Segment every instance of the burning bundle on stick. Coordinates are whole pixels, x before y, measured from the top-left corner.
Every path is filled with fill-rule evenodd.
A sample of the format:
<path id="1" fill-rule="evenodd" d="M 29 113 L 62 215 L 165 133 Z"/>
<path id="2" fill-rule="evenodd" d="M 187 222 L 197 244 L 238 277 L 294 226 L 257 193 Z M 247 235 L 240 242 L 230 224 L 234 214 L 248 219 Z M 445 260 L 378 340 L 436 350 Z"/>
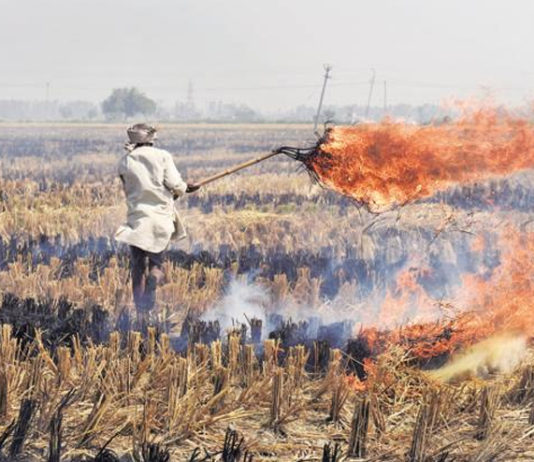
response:
<path id="1" fill-rule="evenodd" d="M 302 162 L 313 177 L 326 187 L 348 196 L 365 205 L 372 211 L 382 211 L 418 199 L 427 197 L 456 183 L 470 183 L 534 167 L 534 130 L 526 120 L 507 117 L 499 119 L 494 113 L 485 111 L 449 124 L 420 126 L 389 122 L 375 124 L 329 128 L 316 146 L 310 149 L 284 147 L 279 150 Z"/>
<path id="2" fill-rule="evenodd" d="M 266 155 L 215 175 L 197 183 L 203 185 L 279 154 L 285 154 L 302 163 L 313 178 L 326 187 L 352 198 L 372 211 L 380 212 L 417 199 L 428 197 L 455 184 L 467 184 L 509 174 L 520 170 L 534 167 L 534 131 L 528 120 L 509 116 L 498 116 L 495 111 L 482 110 L 451 123 L 424 126 L 385 121 L 381 123 L 328 128 L 316 145 L 309 148 L 283 146 Z"/>

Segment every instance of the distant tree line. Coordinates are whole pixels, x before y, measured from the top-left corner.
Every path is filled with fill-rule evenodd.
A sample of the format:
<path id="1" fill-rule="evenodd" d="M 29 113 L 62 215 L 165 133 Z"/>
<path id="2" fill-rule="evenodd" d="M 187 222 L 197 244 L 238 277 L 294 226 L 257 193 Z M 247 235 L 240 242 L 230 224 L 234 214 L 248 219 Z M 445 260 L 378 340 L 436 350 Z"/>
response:
<path id="1" fill-rule="evenodd" d="M 0 100 L 0 121 L 45 121 L 60 120 L 83 121 L 89 121 L 97 119 L 101 117 L 101 113 L 98 105 L 85 101 L 72 101 L 61 103 L 57 101 L 31 101 L 9 100 Z"/>
<path id="2" fill-rule="evenodd" d="M 149 117 L 154 120 L 164 120 L 182 122 L 296 122 L 309 123 L 313 121 L 316 107 L 302 105 L 286 111 L 268 114 L 257 111 L 243 103 L 237 104 L 218 101 L 213 101 L 201 108 L 197 107 L 192 100 L 176 102 L 172 107 L 159 104 L 135 87 L 114 88 L 107 98 L 102 101 L 100 105 L 85 101 L 74 101 L 61 103 L 57 101 L 30 101 L 0 100 L 0 120 L 25 121 L 63 120 L 78 121 L 104 120 L 113 121 L 125 121 Z M 370 107 L 349 105 L 341 106 L 325 105 L 319 123 L 347 124 L 367 120 L 380 120 L 386 117 L 420 123 L 426 123 L 446 117 L 455 117 L 454 113 L 445 110 L 434 104 L 417 105 L 399 104 L 390 106 L 386 109 L 382 107 Z"/>

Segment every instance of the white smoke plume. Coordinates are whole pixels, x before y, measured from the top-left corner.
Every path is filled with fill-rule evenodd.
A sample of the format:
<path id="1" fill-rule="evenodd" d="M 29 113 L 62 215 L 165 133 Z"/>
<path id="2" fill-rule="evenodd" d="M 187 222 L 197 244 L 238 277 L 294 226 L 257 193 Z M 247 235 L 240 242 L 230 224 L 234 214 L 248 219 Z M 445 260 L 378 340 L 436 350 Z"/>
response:
<path id="1" fill-rule="evenodd" d="M 264 288 L 257 284 L 249 283 L 244 280 L 233 279 L 224 295 L 211 309 L 204 313 L 201 319 L 205 321 L 209 321 L 218 320 L 223 331 L 239 323 L 248 324 L 247 319 L 256 318 L 261 319 L 265 327 L 266 323 L 266 316 L 265 307 L 270 300 L 269 294 Z"/>

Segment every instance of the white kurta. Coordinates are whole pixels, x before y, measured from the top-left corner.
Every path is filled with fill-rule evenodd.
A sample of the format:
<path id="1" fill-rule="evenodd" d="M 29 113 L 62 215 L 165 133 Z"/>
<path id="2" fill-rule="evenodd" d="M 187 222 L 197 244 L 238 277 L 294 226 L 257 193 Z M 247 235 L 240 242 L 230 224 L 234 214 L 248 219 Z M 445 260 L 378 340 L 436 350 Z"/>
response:
<path id="1" fill-rule="evenodd" d="M 180 196 L 184 194 L 187 186 L 177 169 L 169 152 L 149 146 L 143 146 L 133 150 L 122 157 L 119 164 L 119 174 L 123 179 L 128 208 L 127 217 L 127 222 L 118 229 L 115 236 L 116 240 L 139 248 L 152 253 L 158 253 L 166 249 L 171 239 L 180 239 L 186 236 L 185 230 L 174 206 L 174 196 Z"/>

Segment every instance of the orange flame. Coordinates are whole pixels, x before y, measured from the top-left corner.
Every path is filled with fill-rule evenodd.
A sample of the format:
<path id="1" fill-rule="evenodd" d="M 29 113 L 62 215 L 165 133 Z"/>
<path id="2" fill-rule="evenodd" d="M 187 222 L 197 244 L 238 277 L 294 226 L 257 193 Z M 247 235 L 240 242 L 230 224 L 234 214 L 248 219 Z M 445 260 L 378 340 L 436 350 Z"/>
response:
<path id="1" fill-rule="evenodd" d="M 527 120 L 508 116 L 500 117 L 495 110 L 483 109 L 450 124 L 418 126 L 386 121 L 378 124 L 334 127 L 327 132 L 325 140 L 318 148 L 316 153 L 305 162 L 307 166 L 326 186 L 366 204 L 373 210 L 379 211 L 417 199 L 427 197 L 456 183 L 469 183 L 534 167 L 534 130 Z"/>
<path id="2" fill-rule="evenodd" d="M 500 235 L 499 246 L 502 250 L 501 263 L 486 280 L 481 276 L 473 275 L 463 276 L 463 299 L 458 300 L 467 310 L 458 311 L 452 320 L 439 320 L 434 322 L 418 323 L 379 333 L 376 327 L 366 329 L 361 333 L 368 339 L 368 344 L 375 353 L 392 343 L 403 345 L 415 356 L 423 359 L 452 354 L 459 349 L 472 345 L 493 335 L 502 333 L 524 335 L 530 338 L 534 337 L 534 319 L 532 315 L 534 295 L 534 263 L 532 259 L 534 252 L 534 233 L 522 234 L 512 228 L 508 228 Z M 398 318 L 399 313 L 405 313 L 407 296 L 415 292 L 412 280 L 397 292 L 387 297 L 383 306 L 384 312 L 379 315 L 379 319 L 386 320 L 390 325 L 397 321 L 405 321 Z M 399 305 L 395 314 L 390 308 L 396 301 Z M 400 280 L 404 280 L 407 276 L 402 274 Z M 424 299 L 422 304 L 427 304 L 429 300 Z"/>

